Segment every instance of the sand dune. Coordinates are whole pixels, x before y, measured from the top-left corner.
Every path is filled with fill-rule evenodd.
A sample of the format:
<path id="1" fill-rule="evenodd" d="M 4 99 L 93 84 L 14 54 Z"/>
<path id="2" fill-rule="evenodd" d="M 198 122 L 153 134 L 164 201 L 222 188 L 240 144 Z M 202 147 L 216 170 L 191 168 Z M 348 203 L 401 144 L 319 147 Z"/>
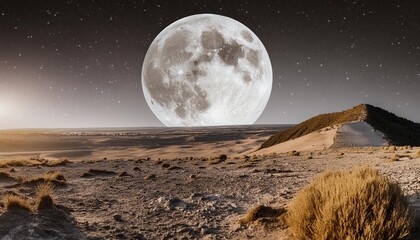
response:
<path id="1" fill-rule="evenodd" d="M 252 151 L 253 150 L 246 152 L 249 154 L 260 154 L 258 155 L 273 153 L 282 153 L 294 151 L 311 151 L 320 150 L 332 147 L 364 147 L 373 146 L 375 147 L 384 146 L 388 144 L 383 133 L 376 130 L 366 122 L 352 122 L 345 124 L 324 128 L 301 137 L 278 144 L 270 147 Z"/>
<path id="2" fill-rule="evenodd" d="M 337 132 L 337 128 L 325 128 L 320 130 L 319 130 L 298 138 L 281 143 L 270 147 L 255 151 L 256 150 L 250 151 L 249 150 L 248 154 L 255 154 L 259 155 L 273 153 L 282 153 L 294 151 L 309 151 L 320 150 L 325 149 L 331 147 L 334 143 L 334 139 Z"/>

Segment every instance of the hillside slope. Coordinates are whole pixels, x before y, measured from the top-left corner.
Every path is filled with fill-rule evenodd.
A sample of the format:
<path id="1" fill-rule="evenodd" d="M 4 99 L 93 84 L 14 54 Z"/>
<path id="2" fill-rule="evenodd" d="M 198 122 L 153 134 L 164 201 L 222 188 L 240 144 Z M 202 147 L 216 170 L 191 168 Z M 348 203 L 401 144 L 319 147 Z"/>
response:
<path id="1" fill-rule="evenodd" d="M 385 137 L 390 144 L 397 145 L 407 145 L 420 146 L 420 124 L 399 117 L 383 109 L 366 104 L 361 104 L 350 109 L 341 112 L 322 114 L 307 120 L 293 127 L 274 135 L 261 145 L 260 149 L 267 148 L 277 144 L 281 143 L 301 137 L 318 130 L 336 125 L 353 122 L 362 121 L 366 122 L 371 125 L 374 129 L 379 131 L 385 134 Z"/>

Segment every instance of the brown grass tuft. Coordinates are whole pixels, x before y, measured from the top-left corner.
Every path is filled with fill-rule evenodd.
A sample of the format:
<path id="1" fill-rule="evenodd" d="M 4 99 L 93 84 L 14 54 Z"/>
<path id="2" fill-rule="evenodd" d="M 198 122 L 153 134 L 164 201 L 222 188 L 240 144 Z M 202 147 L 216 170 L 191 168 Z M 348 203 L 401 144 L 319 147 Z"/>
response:
<path id="1" fill-rule="evenodd" d="M 397 151 L 397 147 L 395 146 L 390 146 L 388 149 L 389 152 L 393 152 Z"/>
<path id="2" fill-rule="evenodd" d="M 48 172 L 41 176 L 34 177 L 30 179 L 23 181 L 24 184 L 35 184 L 39 185 L 45 183 L 51 183 L 55 185 L 66 185 L 66 180 L 62 173 L 58 172 Z"/>
<path id="3" fill-rule="evenodd" d="M 72 162 L 66 159 L 62 160 L 56 160 L 38 159 L 32 158 L 34 159 L 24 160 L 2 160 L 0 166 L 0 168 L 11 167 L 19 167 L 30 166 L 34 167 L 45 166 L 47 167 L 62 166 Z"/>
<path id="4" fill-rule="evenodd" d="M 28 211 L 32 211 L 32 208 L 30 200 L 26 198 L 20 196 L 14 195 L 9 194 L 4 197 L 3 200 L 4 207 L 9 211 L 14 210 L 19 210 L 17 209 Z"/>
<path id="5" fill-rule="evenodd" d="M 290 152 L 287 154 L 290 156 L 300 156 L 300 152 L 294 150 Z"/>
<path id="6" fill-rule="evenodd" d="M 396 161 L 400 161 L 400 156 L 397 154 L 396 154 L 390 158 L 390 161 L 395 162 Z"/>
<path id="7" fill-rule="evenodd" d="M 221 163 L 227 160 L 228 158 L 228 156 L 224 154 L 222 154 L 218 157 L 213 157 L 209 159 L 210 161 L 209 160 L 209 165 L 213 165 Z"/>
<path id="8" fill-rule="evenodd" d="M 37 187 L 37 192 L 35 198 L 35 206 L 37 210 L 48 209 L 50 209 L 54 207 L 53 198 L 52 199 L 54 192 L 53 185 L 50 183 L 43 183 Z"/>
<path id="9" fill-rule="evenodd" d="M 389 181 L 386 177 L 379 175 L 377 171 L 370 168 L 358 168 L 348 171 L 326 172 L 300 191 L 292 201 L 290 205 L 287 221 L 291 231 L 297 238 L 304 239 L 406 239 L 410 236 L 411 218 L 409 206 L 407 201 L 398 185 Z"/>

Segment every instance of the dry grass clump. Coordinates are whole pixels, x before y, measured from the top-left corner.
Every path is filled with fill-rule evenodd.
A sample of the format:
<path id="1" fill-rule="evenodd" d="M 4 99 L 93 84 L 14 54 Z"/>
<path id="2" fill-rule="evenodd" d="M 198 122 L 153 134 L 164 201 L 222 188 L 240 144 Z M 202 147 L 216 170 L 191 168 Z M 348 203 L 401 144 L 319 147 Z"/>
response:
<path id="1" fill-rule="evenodd" d="M 41 183 L 37 188 L 35 196 L 35 199 L 31 199 L 21 196 L 11 194 L 7 195 L 3 198 L 3 204 L 5 208 L 9 211 L 14 210 L 23 210 L 31 212 L 36 210 L 49 209 L 54 207 L 53 199 L 52 199 L 54 191 L 53 190 L 53 185 L 50 183 Z"/>
<path id="2" fill-rule="evenodd" d="M 286 210 L 282 208 L 280 209 L 273 208 L 269 206 L 259 205 L 249 210 L 251 211 L 248 211 L 244 218 L 240 220 L 240 224 L 244 225 L 257 221 L 263 221 L 261 222 L 268 221 L 277 221 L 280 216 L 285 213 L 286 213 Z"/>
<path id="3" fill-rule="evenodd" d="M 294 150 L 290 152 L 287 154 L 290 156 L 300 156 L 300 152 Z"/>
<path id="4" fill-rule="evenodd" d="M 37 192 L 35 198 L 35 206 L 37 210 L 46 209 L 50 209 L 54 207 L 54 205 L 52 197 L 54 193 L 53 186 L 51 183 L 44 183 L 40 185 L 39 185 L 37 189 Z"/>
<path id="5" fill-rule="evenodd" d="M 396 154 L 390 158 L 390 161 L 395 162 L 396 161 L 400 161 L 400 156 L 397 154 Z"/>
<path id="6" fill-rule="evenodd" d="M 19 210 L 32 211 L 32 207 L 31 202 L 29 199 L 19 196 L 10 194 L 4 197 L 3 200 L 4 207 L 9 211 L 14 210 Z"/>
<path id="7" fill-rule="evenodd" d="M 415 159 L 420 158 L 420 151 L 418 151 L 411 157 Z"/>
<path id="8" fill-rule="evenodd" d="M 51 167 L 60 166 L 64 166 L 72 162 L 67 159 L 63 159 L 61 160 L 49 160 L 43 161 L 42 166 Z"/>
<path id="9" fill-rule="evenodd" d="M 390 146 L 390 148 L 389 146 L 387 150 L 390 152 L 394 152 L 397 151 L 397 147 L 395 146 Z"/>
<path id="10" fill-rule="evenodd" d="M 32 166 L 38 166 L 42 164 L 42 162 L 38 160 L 32 159 L 28 160 L 2 160 L 0 166 L 0 168 L 11 167 L 15 167 Z"/>
<path id="11" fill-rule="evenodd" d="M 409 206 L 407 201 L 398 185 L 389 181 L 386 177 L 379 175 L 377 171 L 371 168 L 357 168 L 349 171 L 344 170 L 334 172 L 328 171 L 301 190 L 291 202 L 287 219 L 287 223 L 292 233 L 299 239 L 406 239 L 410 236 L 411 218 Z"/>
<path id="12" fill-rule="evenodd" d="M 51 183 L 55 185 L 66 185 L 66 180 L 62 173 L 58 172 L 48 172 L 41 176 L 34 177 L 30 179 L 23 181 L 24 184 L 36 184 Z"/>
<path id="13" fill-rule="evenodd" d="M 227 160 L 228 159 L 227 155 L 223 154 L 219 156 L 220 157 L 212 158 L 210 160 L 209 165 L 213 165 L 221 163 Z"/>
<path id="14" fill-rule="evenodd" d="M 53 160 L 43 159 L 31 158 L 33 159 L 21 160 L 2 160 L 0 166 L 0 168 L 11 167 L 18 167 L 31 166 L 35 167 L 44 166 L 48 167 L 61 166 L 62 166 L 72 162 L 66 159 L 60 160 Z"/>

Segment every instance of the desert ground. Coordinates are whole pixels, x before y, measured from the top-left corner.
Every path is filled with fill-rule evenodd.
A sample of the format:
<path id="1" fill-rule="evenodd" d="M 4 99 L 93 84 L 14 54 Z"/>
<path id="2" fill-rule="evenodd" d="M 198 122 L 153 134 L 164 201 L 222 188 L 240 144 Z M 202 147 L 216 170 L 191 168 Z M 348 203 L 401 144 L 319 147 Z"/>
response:
<path id="1" fill-rule="evenodd" d="M 247 128 L 222 128 L 209 130 L 197 129 L 188 131 L 176 130 L 153 130 L 155 133 L 137 131 L 127 132 L 114 131 L 102 132 L 94 131 L 2 132 L 0 138 L 0 196 L 15 195 L 32 200 L 35 196 L 39 182 L 48 181 L 54 186 L 53 202 L 55 207 L 46 210 L 40 209 L 30 212 L 19 209 L 6 209 L 3 203 L 0 209 L 0 239 L 293 239 L 288 230 L 267 221 L 257 221 L 246 224 L 240 222 L 249 210 L 259 205 L 271 206 L 277 208 L 285 207 L 301 188 L 327 169 L 350 169 L 357 166 L 371 166 L 400 185 L 410 202 L 414 213 L 420 212 L 420 147 L 346 147 L 334 146 L 322 136 L 335 135 L 335 129 L 320 131 L 316 137 L 318 145 L 311 141 L 315 147 L 292 150 L 288 144 L 278 147 L 287 149 L 280 153 L 255 151 L 272 134 L 281 130 L 285 126 L 266 126 Z M 418 239 L 418 230 L 414 228 L 412 239 Z"/>

